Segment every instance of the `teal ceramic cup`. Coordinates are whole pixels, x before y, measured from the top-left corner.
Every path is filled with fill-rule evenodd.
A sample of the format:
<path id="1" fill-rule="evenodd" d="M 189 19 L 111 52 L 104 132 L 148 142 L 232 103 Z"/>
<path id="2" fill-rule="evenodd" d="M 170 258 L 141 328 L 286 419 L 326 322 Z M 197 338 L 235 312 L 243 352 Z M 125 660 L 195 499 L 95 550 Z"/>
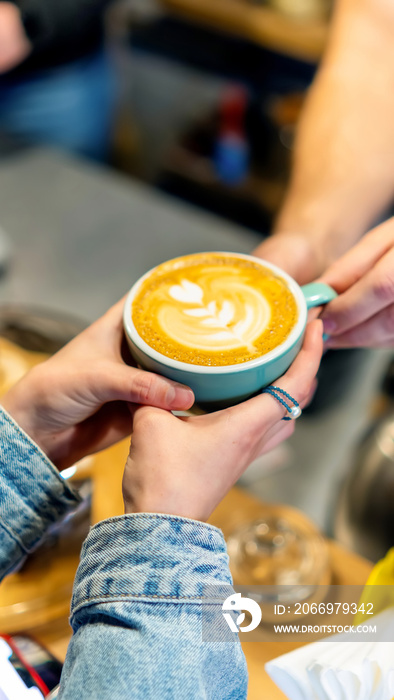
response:
<path id="1" fill-rule="evenodd" d="M 227 406 L 236 404 L 259 392 L 287 371 L 301 348 L 307 321 L 308 309 L 329 303 L 336 297 L 336 292 L 326 284 L 314 283 L 301 287 L 288 275 L 277 266 L 256 257 L 236 253 L 220 252 L 224 255 L 250 260 L 272 270 L 275 275 L 283 279 L 294 296 L 298 309 L 298 318 L 288 337 L 271 351 L 255 359 L 242 363 L 218 367 L 189 364 L 165 356 L 149 346 L 139 335 L 132 321 L 132 309 L 133 301 L 141 286 L 154 270 L 148 272 L 134 284 L 127 296 L 123 316 L 125 333 L 130 350 L 137 363 L 143 368 L 189 386 L 195 394 L 196 403 L 206 410 L 214 410 Z"/>

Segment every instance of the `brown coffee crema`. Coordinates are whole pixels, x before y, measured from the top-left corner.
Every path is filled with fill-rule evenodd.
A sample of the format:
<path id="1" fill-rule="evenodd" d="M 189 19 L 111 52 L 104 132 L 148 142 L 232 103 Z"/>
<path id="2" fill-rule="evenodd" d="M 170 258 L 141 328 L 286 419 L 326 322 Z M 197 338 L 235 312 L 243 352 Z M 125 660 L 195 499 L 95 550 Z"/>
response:
<path id="1" fill-rule="evenodd" d="M 203 253 L 185 256 L 159 265 L 142 284 L 132 304 L 132 320 L 139 335 L 148 345 L 167 357 L 190 364 L 208 366 L 223 366 L 247 362 L 267 353 L 282 343 L 294 327 L 298 318 L 297 304 L 294 296 L 283 279 L 262 265 L 241 257 L 217 253 Z"/>

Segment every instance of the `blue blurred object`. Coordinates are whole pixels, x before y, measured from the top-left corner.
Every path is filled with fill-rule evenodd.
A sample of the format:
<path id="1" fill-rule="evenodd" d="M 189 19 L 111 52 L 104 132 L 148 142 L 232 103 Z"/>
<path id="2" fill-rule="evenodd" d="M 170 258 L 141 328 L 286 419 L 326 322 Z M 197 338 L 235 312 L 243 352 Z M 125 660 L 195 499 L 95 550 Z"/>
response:
<path id="1" fill-rule="evenodd" d="M 216 174 L 223 183 L 234 186 L 241 183 L 246 177 L 249 171 L 250 151 L 245 125 L 249 97 L 245 88 L 239 84 L 226 89 L 221 99 L 219 110 L 219 120 L 217 141 L 214 150 L 213 157 Z"/>
<path id="2" fill-rule="evenodd" d="M 103 50 L 72 62 L 23 75 L 16 75 L 0 81 L 0 130 L 14 137 L 20 137 L 33 143 L 47 144 L 101 161 L 106 160 L 109 148 L 115 97 L 115 82 L 109 58 Z"/>
<path id="3" fill-rule="evenodd" d="M 248 176 L 250 156 L 248 143 L 244 137 L 240 135 L 230 133 L 219 135 L 214 154 L 214 161 L 216 174 L 221 181 L 228 185 L 238 185 Z"/>

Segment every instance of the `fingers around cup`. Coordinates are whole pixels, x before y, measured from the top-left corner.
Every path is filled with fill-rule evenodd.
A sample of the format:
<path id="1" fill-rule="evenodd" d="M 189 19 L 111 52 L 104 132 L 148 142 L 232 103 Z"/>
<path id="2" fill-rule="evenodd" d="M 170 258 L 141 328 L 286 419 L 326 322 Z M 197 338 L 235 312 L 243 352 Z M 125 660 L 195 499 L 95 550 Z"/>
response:
<path id="1" fill-rule="evenodd" d="M 357 324 L 352 328 L 338 335 L 333 335 L 327 338 L 325 344 L 325 349 L 353 348 L 355 347 L 374 348 L 392 348 L 394 340 L 394 304 L 385 308 L 364 322 Z"/>
<path id="2" fill-rule="evenodd" d="M 302 348 L 291 366 L 283 376 L 274 383 L 295 398 L 301 406 L 306 405 L 312 390 L 323 352 L 323 342 L 322 335 L 323 325 L 321 320 L 316 320 L 308 324 Z M 238 406 L 228 409 L 237 415 L 238 419 L 247 422 L 250 429 L 258 431 L 264 426 L 264 431 L 279 421 L 287 414 L 286 409 L 273 397 L 268 394 L 263 394 L 248 400 Z"/>

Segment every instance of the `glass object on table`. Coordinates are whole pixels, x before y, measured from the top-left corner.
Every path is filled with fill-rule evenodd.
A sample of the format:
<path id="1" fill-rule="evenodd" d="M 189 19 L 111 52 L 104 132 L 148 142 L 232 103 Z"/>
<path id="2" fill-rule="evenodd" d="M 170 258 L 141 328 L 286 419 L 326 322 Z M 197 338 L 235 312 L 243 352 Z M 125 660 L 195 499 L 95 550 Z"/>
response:
<path id="1" fill-rule="evenodd" d="M 262 510 L 261 516 L 249 522 L 241 523 L 227 535 L 227 546 L 230 559 L 230 568 L 236 586 L 248 587 L 257 595 L 258 602 L 263 603 L 310 601 L 324 598 L 327 586 L 330 582 L 330 570 L 327 544 L 312 522 L 300 512 L 286 506 L 267 506 L 267 514 Z"/>

